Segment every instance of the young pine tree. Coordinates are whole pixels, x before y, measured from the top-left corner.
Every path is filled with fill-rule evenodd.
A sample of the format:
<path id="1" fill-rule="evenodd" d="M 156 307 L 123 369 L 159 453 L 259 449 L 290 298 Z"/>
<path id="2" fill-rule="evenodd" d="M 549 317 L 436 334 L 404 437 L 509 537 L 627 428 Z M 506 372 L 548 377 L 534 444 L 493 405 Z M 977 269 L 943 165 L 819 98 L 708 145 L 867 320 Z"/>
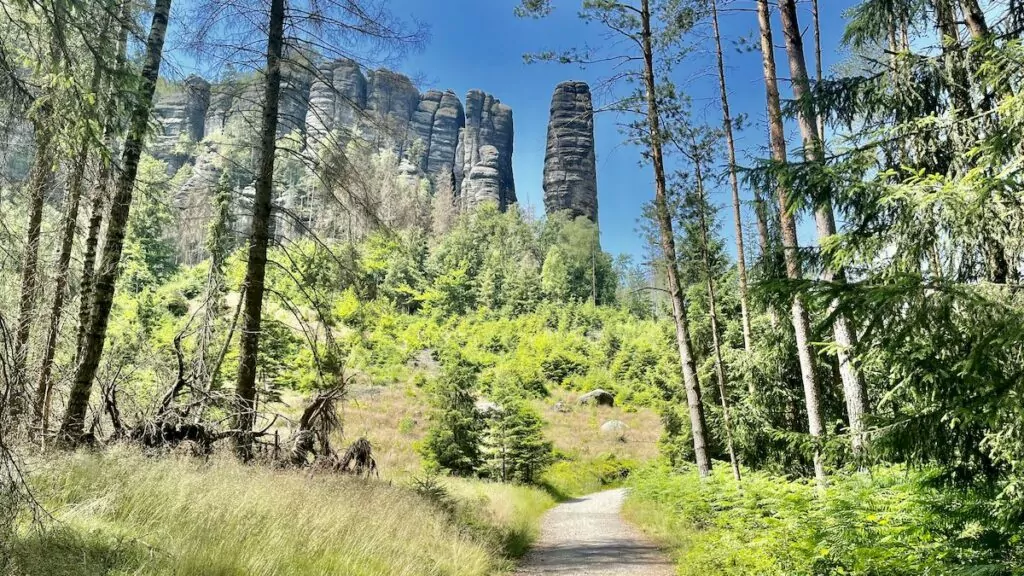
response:
<path id="1" fill-rule="evenodd" d="M 483 421 L 475 405 L 473 391 L 476 386 L 476 374 L 473 367 L 460 358 L 450 362 L 432 388 L 430 401 L 431 405 L 430 424 L 420 450 L 428 469 L 447 472 L 456 476 L 471 476 L 476 474 L 483 461 L 481 449 Z"/>

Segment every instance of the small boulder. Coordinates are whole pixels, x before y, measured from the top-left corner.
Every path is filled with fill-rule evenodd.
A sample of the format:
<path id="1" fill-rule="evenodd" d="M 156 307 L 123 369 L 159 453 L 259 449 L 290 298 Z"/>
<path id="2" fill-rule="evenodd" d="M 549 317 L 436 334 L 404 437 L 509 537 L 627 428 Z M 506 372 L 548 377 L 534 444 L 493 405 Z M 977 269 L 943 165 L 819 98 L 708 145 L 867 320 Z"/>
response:
<path id="1" fill-rule="evenodd" d="M 609 407 L 614 406 L 614 395 L 607 391 L 601 389 L 597 389 L 583 395 L 578 398 L 577 403 L 581 405 L 588 405 L 607 406 Z"/>
<path id="2" fill-rule="evenodd" d="M 628 429 L 628 426 L 623 422 L 616 420 L 610 420 L 602 424 L 600 429 L 602 434 L 613 435 L 622 438 Z"/>
<path id="3" fill-rule="evenodd" d="M 563 413 L 568 413 L 570 410 L 568 406 L 562 401 L 557 401 L 553 407 L 556 412 Z"/>

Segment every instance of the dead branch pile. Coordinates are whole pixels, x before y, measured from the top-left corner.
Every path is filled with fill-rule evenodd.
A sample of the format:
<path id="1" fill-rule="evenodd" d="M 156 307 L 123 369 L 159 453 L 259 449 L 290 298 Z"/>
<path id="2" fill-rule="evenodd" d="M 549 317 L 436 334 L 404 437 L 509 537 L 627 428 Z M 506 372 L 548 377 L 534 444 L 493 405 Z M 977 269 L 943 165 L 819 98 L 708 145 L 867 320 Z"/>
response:
<path id="1" fill-rule="evenodd" d="M 318 393 L 304 410 L 300 419 L 298 428 L 292 438 L 292 447 L 290 455 L 290 463 L 294 466 L 306 466 L 310 461 L 310 457 L 314 460 L 335 458 L 335 454 L 330 444 L 330 433 L 341 430 L 341 423 L 337 413 L 337 402 L 344 397 L 344 387 L 340 386 Z"/>

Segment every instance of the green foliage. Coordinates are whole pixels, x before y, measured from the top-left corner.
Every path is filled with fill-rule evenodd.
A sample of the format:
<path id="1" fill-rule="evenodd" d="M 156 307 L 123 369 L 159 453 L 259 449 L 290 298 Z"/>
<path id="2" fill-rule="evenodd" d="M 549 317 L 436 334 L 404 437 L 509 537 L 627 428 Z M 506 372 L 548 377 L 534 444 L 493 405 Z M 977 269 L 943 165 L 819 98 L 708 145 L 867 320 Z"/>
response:
<path id="1" fill-rule="evenodd" d="M 577 497 L 621 486 L 627 479 L 638 463 L 620 458 L 610 453 L 591 458 L 583 458 L 562 453 L 555 453 L 556 460 L 543 474 L 541 484 L 559 499 Z"/>
<path id="2" fill-rule="evenodd" d="M 483 421 L 475 406 L 473 392 L 476 387 L 476 375 L 473 366 L 461 361 L 447 363 L 441 377 L 433 384 L 431 392 L 431 411 L 427 435 L 420 448 L 427 469 L 440 470 L 458 476 L 471 476 L 475 474 L 483 461 L 481 450 L 481 437 L 483 429 Z"/>
<path id="3" fill-rule="evenodd" d="M 1007 538 L 1015 529 L 999 524 L 987 515 L 981 495 L 952 493 L 934 487 L 932 471 L 879 466 L 870 474 L 834 475 L 824 495 L 809 481 L 795 481 L 747 470 L 741 487 L 732 478 L 725 466 L 720 466 L 710 480 L 701 482 L 694 471 L 675 472 L 662 466 L 649 466 L 631 475 L 627 515 L 662 538 L 675 551 L 680 574 L 752 574 L 788 576 L 827 574 L 876 575 L 904 575 L 964 573 L 1009 574 L 1020 569 L 1020 541 L 1007 545 Z"/>
<path id="4" fill-rule="evenodd" d="M 122 257 L 120 283 L 135 292 L 146 286 L 153 286 L 167 280 L 178 269 L 174 244 L 171 239 L 175 219 L 171 209 L 171 181 L 167 174 L 167 164 L 145 154 L 139 162 L 138 193 L 134 195 L 134 204 L 129 218 L 127 235 Z"/>
<path id="5" fill-rule="evenodd" d="M 527 484 L 535 483 L 552 460 L 552 443 L 545 439 L 543 431 L 544 424 L 539 415 L 522 401 L 509 395 L 500 400 L 499 408 L 489 416 L 484 441 L 484 448 L 487 476 L 506 482 L 515 482 Z"/>

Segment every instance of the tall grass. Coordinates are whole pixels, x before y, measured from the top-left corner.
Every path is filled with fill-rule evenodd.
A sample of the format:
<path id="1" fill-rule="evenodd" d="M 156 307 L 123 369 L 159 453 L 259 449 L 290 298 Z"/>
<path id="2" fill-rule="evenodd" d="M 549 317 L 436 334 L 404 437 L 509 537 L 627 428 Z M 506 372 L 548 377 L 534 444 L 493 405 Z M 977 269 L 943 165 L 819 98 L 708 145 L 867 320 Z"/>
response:
<path id="1" fill-rule="evenodd" d="M 143 575 L 208 576 L 335 575 L 367 576 L 434 575 L 485 575 L 509 566 L 508 556 L 519 553 L 535 532 L 538 518 L 551 502 L 540 490 L 463 482 L 449 486 L 457 512 L 438 506 L 405 485 L 241 466 L 226 458 L 203 464 L 174 458 L 150 458 L 123 450 L 104 454 L 77 454 L 41 463 L 31 476 L 36 492 L 57 520 L 43 528 L 24 526 L 12 546 L 15 572 L 26 576 Z"/>

